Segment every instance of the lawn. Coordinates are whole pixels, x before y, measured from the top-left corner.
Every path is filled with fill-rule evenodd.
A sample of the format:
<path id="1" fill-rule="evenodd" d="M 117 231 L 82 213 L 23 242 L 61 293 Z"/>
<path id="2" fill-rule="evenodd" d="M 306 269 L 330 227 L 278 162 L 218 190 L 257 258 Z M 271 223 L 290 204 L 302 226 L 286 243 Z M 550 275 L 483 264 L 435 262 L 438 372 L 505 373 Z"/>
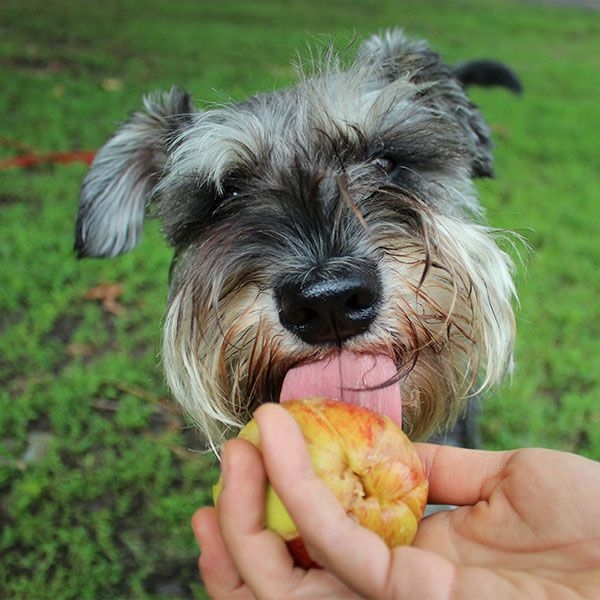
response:
<path id="1" fill-rule="evenodd" d="M 488 449 L 538 445 L 578 452 L 600 461 L 600 235 L 600 172 L 598 168 L 598 137 L 600 130 L 600 11 L 499 0 L 348 1 L 266 0 L 262 2 L 190 0 L 134 0 L 94 2 L 2 0 L 0 12 L 0 162 L 23 153 L 97 149 L 146 92 L 176 84 L 191 90 L 199 105 L 286 85 L 295 77 L 289 63 L 333 37 L 341 49 L 353 38 L 398 23 L 414 34 L 428 38 L 450 62 L 472 57 L 498 57 L 513 66 L 524 82 L 525 94 L 518 98 L 503 90 L 474 90 L 473 96 L 492 126 L 497 147 L 496 179 L 479 185 L 491 224 L 518 232 L 527 242 L 512 252 L 519 261 L 518 345 L 513 379 L 484 402 L 483 441 Z M 154 222 L 148 225 L 139 250 L 111 261 L 74 259 L 72 240 L 78 192 L 86 165 L 72 163 L 0 170 L 0 598 L 204 598 L 195 564 L 197 551 L 188 524 L 192 511 L 209 499 L 216 472 L 211 457 L 199 451 L 202 445 L 171 401 L 160 368 L 159 347 L 170 254 Z"/>

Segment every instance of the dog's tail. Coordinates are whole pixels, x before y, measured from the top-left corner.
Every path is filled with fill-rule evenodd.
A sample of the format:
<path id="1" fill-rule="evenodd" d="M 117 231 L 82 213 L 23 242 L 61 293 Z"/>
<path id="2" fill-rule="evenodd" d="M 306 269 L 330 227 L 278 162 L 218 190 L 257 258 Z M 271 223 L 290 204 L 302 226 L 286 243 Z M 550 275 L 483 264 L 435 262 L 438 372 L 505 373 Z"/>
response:
<path id="1" fill-rule="evenodd" d="M 522 83 L 514 71 L 502 63 L 497 61 L 485 59 L 473 60 L 461 63 L 453 67 L 453 72 L 456 78 L 466 87 L 474 85 L 487 87 L 494 86 L 504 87 L 516 94 L 521 94 L 523 90 Z"/>

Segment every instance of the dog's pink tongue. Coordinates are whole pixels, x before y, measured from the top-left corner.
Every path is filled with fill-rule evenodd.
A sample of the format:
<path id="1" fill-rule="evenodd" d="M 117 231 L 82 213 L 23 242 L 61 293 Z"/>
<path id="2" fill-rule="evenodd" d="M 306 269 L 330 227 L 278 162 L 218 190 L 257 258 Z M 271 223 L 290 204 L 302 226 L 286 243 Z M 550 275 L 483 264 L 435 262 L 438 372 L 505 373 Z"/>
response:
<path id="1" fill-rule="evenodd" d="M 402 426 L 400 385 L 396 383 L 380 387 L 397 376 L 396 364 L 389 356 L 376 354 L 359 354 L 344 350 L 337 354 L 314 362 L 303 364 L 290 370 L 284 380 L 279 402 L 308 397 L 323 397 L 340 400 L 368 408 L 378 413 L 386 415 L 393 419 L 398 425 Z"/>

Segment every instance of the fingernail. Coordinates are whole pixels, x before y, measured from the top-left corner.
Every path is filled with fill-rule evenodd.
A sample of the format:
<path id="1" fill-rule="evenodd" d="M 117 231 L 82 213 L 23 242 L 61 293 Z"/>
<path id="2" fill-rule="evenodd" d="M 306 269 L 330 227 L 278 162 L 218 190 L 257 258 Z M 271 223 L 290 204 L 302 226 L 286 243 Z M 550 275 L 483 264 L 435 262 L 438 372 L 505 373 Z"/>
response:
<path id="1" fill-rule="evenodd" d="M 228 463 L 229 461 L 228 457 L 229 453 L 227 450 L 227 443 L 223 448 L 221 456 L 220 469 L 223 482 L 223 487 L 225 487 L 227 480 Z"/>

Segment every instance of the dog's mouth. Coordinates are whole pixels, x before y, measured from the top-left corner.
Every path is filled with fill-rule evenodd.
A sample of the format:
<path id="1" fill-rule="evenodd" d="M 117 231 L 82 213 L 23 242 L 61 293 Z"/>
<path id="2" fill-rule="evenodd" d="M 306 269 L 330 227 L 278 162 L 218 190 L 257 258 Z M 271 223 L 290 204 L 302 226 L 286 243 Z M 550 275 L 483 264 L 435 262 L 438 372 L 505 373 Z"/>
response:
<path id="1" fill-rule="evenodd" d="M 314 397 L 325 397 L 342 401 L 368 408 L 378 413 L 386 415 L 402 427 L 402 407 L 401 394 L 396 362 L 389 356 L 382 354 L 369 354 L 357 353 L 346 350 L 341 350 L 336 353 L 319 360 L 298 365 L 287 372 L 281 389 L 280 402 L 294 399 Z"/>

